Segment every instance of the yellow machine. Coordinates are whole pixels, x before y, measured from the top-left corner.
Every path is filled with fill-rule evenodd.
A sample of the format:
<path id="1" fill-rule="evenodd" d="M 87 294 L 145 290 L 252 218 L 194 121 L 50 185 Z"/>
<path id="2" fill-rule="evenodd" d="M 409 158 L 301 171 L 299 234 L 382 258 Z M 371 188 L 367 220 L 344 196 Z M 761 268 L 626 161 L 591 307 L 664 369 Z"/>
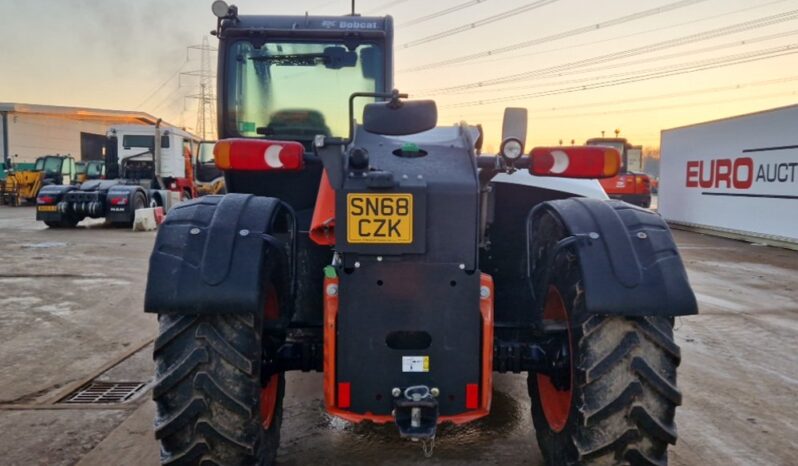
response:
<path id="1" fill-rule="evenodd" d="M 202 196 L 206 195 L 225 194 L 226 192 L 225 182 L 223 174 L 217 167 L 214 161 L 213 148 L 216 141 L 202 141 L 199 145 L 194 169 L 195 179 L 198 195 Z"/>
<path id="2" fill-rule="evenodd" d="M 0 202 L 7 205 L 18 206 L 35 200 L 42 186 L 49 184 L 71 184 L 76 178 L 76 169 L 74 160 L 71 156 L 49 155 L 37 158 L 35 166 L 32 170 L 9 170 L 5 179 L 0 187 Z"/>
<path id="3" fill-rule="evenodd" d="M 197 182 L 196 186 L 198 193 L 200 196 L 221 194 L 225 194 L 225 183 L 223 177 L 219 177 L 209 182 Z"/>

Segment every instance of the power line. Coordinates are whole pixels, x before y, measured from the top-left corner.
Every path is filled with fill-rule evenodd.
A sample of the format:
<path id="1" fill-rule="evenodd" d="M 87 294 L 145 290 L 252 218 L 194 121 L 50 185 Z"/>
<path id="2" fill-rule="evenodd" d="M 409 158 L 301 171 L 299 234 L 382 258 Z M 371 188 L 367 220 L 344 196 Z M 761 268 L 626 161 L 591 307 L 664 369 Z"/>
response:
<path id="1" fill-rule="evenodd" d="M 151 99 L 167 85 L 171 81 L 176 77 L 177 77 L 188 62 L 188 57 L 175 72 L 166 80 L 159 86 L 145 99 L 136 107 L 140 109 L 143 105 Z"/>
<path id="2" fill-rule="evenodd" d="M 477 59 L 505 53 L 565 38 L 599 30 L 629 22 L 635 20 L 659 14 L 706 1 L 707 0 L 679 0 L 679 1 L 660 7 L 642 11 L 603 22 L 566 31 L 559 33 L 506 46 L 481 52 L 474 53 L 440 61 L 407 69 L 406 71 L 416 71 L 436 68 L 448 65 L 457 64 Z"/>
<path id="3" fill-rule="evenodd" d="M 470 0 L 451 7 L 423 16 L 415 18 L 399 24 L 400 27 L 408 27 L 432 20 L 479 4 L 488 1 L 486 0 Z"/>
<path id="4" fill-rule="evenodd" d="M 639 73 L 639 70 L 600 76 L 596 76 L 563 81 L 560 78 L 576 74 L 582 74 L 648 63 L 654 61 L 660 61 L 692 55 L 707 53 L 729 48 L 744 46 L 766 41 L 797 35 L 798 30 L 792 30 L 748 39 L 735 41 L 692 50 L 677 52 L 666 55 L 661 55 L 628 62 L 618 63 L 600 67 L 584 69 L 577 69 L 556 75 L 558 85 L 594 81 L 604 79 L 633 75 Z M 537 84 L 498 88 L 484 88 L 450 92 L 445 95 L 463 93 L 496 93 L 551 86 L 551 83 L 540 83 Z M 655 70 L 671 69 L 670 65 L 652 69 Z M 549 79 L 554 78 L 549 76 L 543 76 L 535 79 Z"/>
<path id="5" fill-rule="evenodd" d="M 588 85 L 574 86 L 541 92 L 464 102 L 443 106 L 454 108 L 474 106 L 548 96 L 616 86 L 654 79 L 697 72 L 784 56 L 798 53 L 798 43 L 746 53 L 721 57 L 716 59 L 704 60 L 670 67 L 666 70 L 658 71 L 646 71 L 630 77 L 605 81 Z"/>
<path id="6" fill-rule="evenodd" d="M 556 107 L 543 107 L 529 110 L 530 114 L 550 113 L 561 112 L 562 110 L 581 109 L 595 107 L 600 107 L 604 108 L 621 104 L 668 99 L 691 96 L 742 90 L 755 87 L 770 86 L 798 81 L 798 75 L 792 75 L 774 79 L 753 81 L 723 86 L 719 86 L 653 95 L 640 96 L 626 99 L 617 99 L 577 104 L 573 105 Z M 458 117 L 462 118 L 469 115 L 477 116 L 477 113 L 466 113 L 458 112 Z M 482 115 L 481 111 L 478 115 Z"/>
<path id="7" fill-rule="evenodd" d="M 519 14 L 557 2 L 559 0 L 539 0 L 529 4 L 519 7 L 485 18 L 457 27 L 438 33 L 419 39 L 402 44 L 402 48 L 405 49 L 451 36 L 515 16 Z M 691 1 L 701 1 L 699 0 L 688 0 Z"/>
<path id="8" fill-rule="evenodd" d="M 592 116 L 599 116 L 615 114 L 624 114 L 646 112 L 704 106 L 716 104 L 728 103 L 729 99 L 717 99 L 713 100 L 676 104 L 613 110 L 555 115 L 544 117 L 549 119 L 574 118 Z M 778 97 L 795 96 L 798 92 L 794 90 L 786 92 L 764 94 L 752 96 L 736 98 L 733 102 L 768 99 Z M 489 122 L 501 121 L 501 118 L 480 119 L 479 122 L 483 124 Z"/>
<path id="9" fill-rule="evenodd" d="M 697 42 L 727 35 L 751 30 L 793 20 L 798 19 L 798 9 L 737 24 L 707 31 L 630 49 L 555 66 L 529 71 L 491 79 L 442 88 L 432 89 L 431 92 L 446 92 L 491 86 L 538 77 L 555 75 L 560 72 L 590 65 L 598 64 L 684 45 L 688 45 Z"/>
<path id="10" fill-rule="evenodd" d="M 503 57 L 475 59 L 458 63 L 453 63 L 446 66 L 463 65 L 479 65 L 511 60 L 517 60 L 533 56 L 588 46 L 595 46 L 602 43 L 610 42 L 651 33 L 685 26 L 697 23 L 711 20 L 773 5 L 773 4 L 782 3 L 789 0 L 775 0 L 768 3 L 755 5 L 697 19 L 661 27 L 604 39 L 539 51 Z M 398 71 L 403 72 L 423 71 L 436 68 L 434 67 L 419 66 L 412 68 L 404 69 Z"/>

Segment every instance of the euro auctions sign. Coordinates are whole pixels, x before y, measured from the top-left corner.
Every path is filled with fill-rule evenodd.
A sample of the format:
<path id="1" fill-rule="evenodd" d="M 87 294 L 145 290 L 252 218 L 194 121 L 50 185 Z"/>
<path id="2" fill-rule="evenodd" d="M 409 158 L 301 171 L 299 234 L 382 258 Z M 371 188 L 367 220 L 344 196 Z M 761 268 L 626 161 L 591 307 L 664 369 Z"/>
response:
<path id="1" fill-rule="evenodd" d="M 667 221 L 754 236 L 765 237 L 798 243 L 798 105 L 758 113 L 663 131 L 661 142 L 659 211 Z"/>

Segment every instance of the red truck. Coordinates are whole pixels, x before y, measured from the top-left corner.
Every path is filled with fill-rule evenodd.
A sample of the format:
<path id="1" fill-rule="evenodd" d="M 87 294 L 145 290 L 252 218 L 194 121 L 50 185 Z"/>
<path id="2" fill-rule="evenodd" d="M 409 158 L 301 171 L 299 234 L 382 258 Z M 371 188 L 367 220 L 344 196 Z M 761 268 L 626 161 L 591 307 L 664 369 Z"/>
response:
<path id="1" fill-rule="evenodd" d="M 651 206 L 651 189 L 652 185 L 650 177 L 642 172 L 642 146 L 632 146 L 625 138 L 592 138 L 587 141 L 585 145 L 613 147 L 621 153 L 621 169 L 616 176 L 599 180 L 602 186 L 610 198 L 620 200 L 646 208 Z"/>

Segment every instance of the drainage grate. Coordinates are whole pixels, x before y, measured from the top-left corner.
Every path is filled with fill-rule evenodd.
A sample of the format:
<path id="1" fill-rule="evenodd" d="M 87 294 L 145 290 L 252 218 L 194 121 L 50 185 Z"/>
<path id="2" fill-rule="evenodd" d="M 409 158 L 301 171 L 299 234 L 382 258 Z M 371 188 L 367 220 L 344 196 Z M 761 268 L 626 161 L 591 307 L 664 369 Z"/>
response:
<path id="1" fill-rule="evenodd" d="M 123 403 L 131 399 L 147 385 L 141 382 L 111 382 L 93 381 L 72 393 L 62 400 L 61 403 L 74 404 L 108 404 Z"/>

